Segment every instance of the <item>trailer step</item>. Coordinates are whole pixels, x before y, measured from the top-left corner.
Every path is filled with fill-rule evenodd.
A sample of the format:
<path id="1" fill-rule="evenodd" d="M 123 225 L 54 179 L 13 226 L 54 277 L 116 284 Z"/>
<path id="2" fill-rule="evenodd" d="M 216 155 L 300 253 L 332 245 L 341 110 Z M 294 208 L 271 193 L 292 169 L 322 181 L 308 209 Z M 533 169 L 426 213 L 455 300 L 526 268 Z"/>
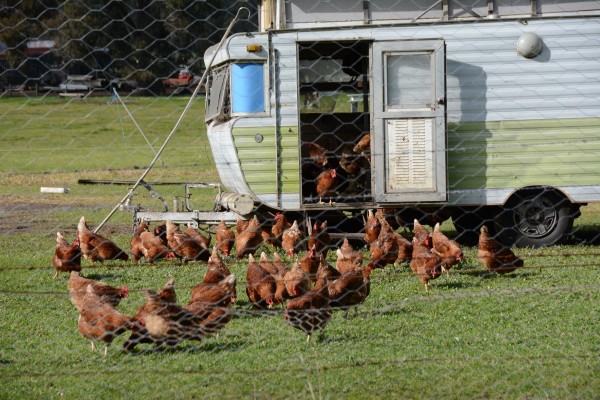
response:
<path id="1" fill-rule="evenodd" d="M 200 211 L 197 210 L 189 212 L 153 212 L 141 211 L 136 213 L 135 216 L 136 221 L 156 222 L 169 220 L 177 224 L 187 224 L 189 223 L 197 229 L 198 224 L 217 224 L 222 220 L 226 223 L 235 223 L 240 215 L 236 213 L 227 211 L 222 212 L 216 211 Z"/>

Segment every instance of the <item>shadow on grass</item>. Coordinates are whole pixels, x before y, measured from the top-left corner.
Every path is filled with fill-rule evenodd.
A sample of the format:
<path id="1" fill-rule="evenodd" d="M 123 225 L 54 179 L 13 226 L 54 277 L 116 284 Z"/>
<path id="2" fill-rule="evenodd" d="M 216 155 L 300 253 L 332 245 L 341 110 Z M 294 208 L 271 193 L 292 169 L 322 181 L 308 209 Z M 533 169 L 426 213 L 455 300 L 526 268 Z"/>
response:
<path id="1" fill-rule="evenodd" d="M 109 281 L 118 279 L 120 276 L 110 273 L 100 273 L 94 272 L 96 273 L 90 273 L 83 275 L 84 274 L 80 275 L 88 279 L 98 280 Z"/>
<path id="2" fill-rule="evenodd" d="M 241 350 L 248 346 L 248 342 L 243 340 L 239 340 L 227 341 L 215 338 L 208 338 L 200 344 L 191 343 L 177 346 L 175 350 L 192 353 L 205 352 L 215 353 L 235 351 Z"/>
<path id="3" fill-rule="evenodd" d="M 238 300 L 235 307 L 234 312 L 234 319 L 250 319 L 263 318 L 266 316 L 283 315 L 285 309 L 277 305 L 272 309 L 260 309 L 255 307 L 248 301 L 243 301 Z"/>
<path id="4" fill-rule="evenodd" d="M 521 269 L 516 269 L 518 270 L 507 273 L 500 274 L 492 271 L 478 271 L 477 276 L 482 279 L 514 279 L 534 276 L 539 273 L 529 270 L 529 271 Z"/>
<path id="5" fill-rule="evenodd" d="M 447 289 L 465 289 L 472 288 L 477 286 L 481 286 L 477 283 L 467 282 L 435 282 L 435 284 L 432 284 L 432 288 Z"/>
<path id="6" fill-rule="evenodd" d="M 188 342 L 172 346 L 148 347 L 140 349 L 138 348 L 130 352 L 124 352 L 133 356 L 140 356 L 160 354 L 198 353 L 207 353 L 205 352 L 215 353 L 235 351 L 241 350 L 249 344 L 246 341 L 240 340 L 227 341 L 214 338 L 207 338 L 200 344 Z"/>
<path id="7" fill-rule="evenodd" d="M 388 308 L 381 310 L 375 310 L 367 312 L 364 312 L 357 317 L 366 319 L 370 318 L 374 316 L 406 316 L 411 313 L 407 311 L 404 307 L 396 305 L 389 305 Z"/>
<path id="8" fill-rule="evenodd" d="M 315 343 L 319 344 L 338 343 L 344 342 L 348 342 L 349 338 L 349 337 L 340 336 L 336 337 L 331 337 L 327 335 L 327 331 L 325 331 L 324 335 L 319 337 L 315 337 L 314 340 L 311 336 L 311 342 L 307 342 L 307 345 L 315 344 Z"/>
<path id="9" fill-rule="evenodd" d="M 585 225 L 574 231 L 572 235 L 565 241 L 565 244 L 572 245 L 586 244 L 589 245 L 600 245 L 600 225 L 595 224 L 593 225 Z"/>

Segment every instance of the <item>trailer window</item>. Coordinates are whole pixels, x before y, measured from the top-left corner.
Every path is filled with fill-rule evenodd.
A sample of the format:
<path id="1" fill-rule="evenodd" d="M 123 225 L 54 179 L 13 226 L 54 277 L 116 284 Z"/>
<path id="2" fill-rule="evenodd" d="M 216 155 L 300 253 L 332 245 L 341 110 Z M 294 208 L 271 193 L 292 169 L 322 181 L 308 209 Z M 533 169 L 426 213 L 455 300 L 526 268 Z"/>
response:
<path id="1" fill-rule="evenodd" d="M 432 67 L 431 55 L 427 53 L 414 53 L 396 54 L 392 53 L 386 55 L 386 108 L 391 109 L 405 108 L 414 109 L 431 107 L 433 97 L 432 92 L 433 88 L 432 75 L 431 71 Z"/>
<path id="2" fill-rule="evenodd" d="M 244 114 L 251 113 L 261 113 L 265 111 L 265 94 L 264 63 L 233 63 L 231 71 L 231 86 L 232 112 Z"/>
<path id="3" fill-rule="evenodd" d="M 208 122 L 214 119 L 225 120 L 229 118 L 229 103 L 227 95 L 229 83 L 228 79 L 229 73 L 229 67 L 227 66 L 212 71 L 208 81 L 208 94 L 206 100 L 205 121 Z"/>

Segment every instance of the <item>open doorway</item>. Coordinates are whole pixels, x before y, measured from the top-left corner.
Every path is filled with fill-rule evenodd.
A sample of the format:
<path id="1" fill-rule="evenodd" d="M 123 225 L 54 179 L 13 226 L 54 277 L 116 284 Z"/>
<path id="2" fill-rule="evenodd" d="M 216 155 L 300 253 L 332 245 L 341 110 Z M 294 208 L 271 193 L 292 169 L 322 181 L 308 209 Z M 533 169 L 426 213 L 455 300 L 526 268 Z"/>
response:
<path id="1" fill-rule="evenodd" d="M 372 203 L 370 140 L 367 136 L 370 130 L 369 99 L 369 53 L 370 41 L 321 41 L 298 43 L 299 65 L 299 106 L 302 188 L 302 201 L 304 205 L 317 204 L 324 202 L 347 203 Z M 366 145 L 357 147 L 362 138 Z"/>

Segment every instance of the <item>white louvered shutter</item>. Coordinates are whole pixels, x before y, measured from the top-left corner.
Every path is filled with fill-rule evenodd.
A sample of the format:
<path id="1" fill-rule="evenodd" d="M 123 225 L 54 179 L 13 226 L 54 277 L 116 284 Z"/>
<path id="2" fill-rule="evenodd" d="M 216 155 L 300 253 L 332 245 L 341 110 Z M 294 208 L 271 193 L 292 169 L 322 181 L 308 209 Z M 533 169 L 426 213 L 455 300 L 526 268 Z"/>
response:
<path id="1" fill-rule="evenodd" d="M 387 120 L 386 139 L 388 152 L 386 156 L 387 192 L 398 192 L 430 189 L 434 187 L 433 173 L 434 169 L 432 133 L 433 123 L 432 118 L 405 118 Z"/>

